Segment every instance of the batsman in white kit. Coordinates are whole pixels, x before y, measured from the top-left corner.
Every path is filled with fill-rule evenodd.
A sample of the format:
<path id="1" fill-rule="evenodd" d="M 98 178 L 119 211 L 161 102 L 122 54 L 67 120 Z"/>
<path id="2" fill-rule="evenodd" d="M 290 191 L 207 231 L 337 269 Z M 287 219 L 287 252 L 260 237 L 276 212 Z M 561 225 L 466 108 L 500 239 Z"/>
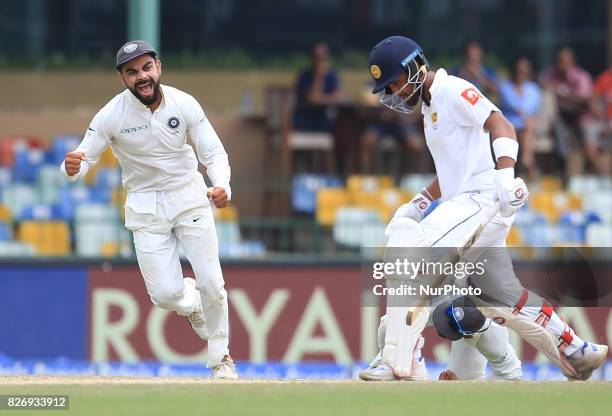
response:
<path id="1" fill-rule="evenodd" d="M 513 177 L 519 147 L 513 127 L 497 108 L 472 83 L 450 75 L 443 69 L 431 72 L 421 47 L 413 40 L 400 36 L 392 36 L 377 44 L 369 55 L 369 71 L 375 83 L 373 93 L 382 93 L 381 103 L 396 111 L 407 114 L 419 109 L 423 117 L 426 142 L 434 161 L 437 176 L 424 190 L 398 209 L 387 228 L 387 247 L 458 247 L 464 250 L 507 246 L 505 241 L 518 209 L 524 205 L 529 194 L 523 179 Z M 486 319 L 482 328 L 469 331 L 457 330 L 463 336 L 452 344 L 449 370 L 440 378 L 481 378 L 488 359 L 499 379 L 520 379 L 520 363 L 508 341 L 507 326 L 538 349 L 557 365 L 568 379 L 585 380 L 606 360 L 608 347 L 584 341 L 556 314 L 551 306 L 533 293 L 524 289 L 514 273 L 509 255 L 503 250 L 494 251 L 499 267 L 486 272 L 486 279 L 479 279 L 475 285 L 496 302 L 478 302 L 478 308 Z M 359 374 L 365 380 L 422 379 L 428 377 L 420 355 L 424 341 L 421 334 L 431 315 L 431 299 L 423 299 L 425 303 L 403 307 L 389 307 L 379 329 L 380 353 L 371 365 Z M 460 328 L 464 314 L 461 308 L 447 307 L 453 327 Z M 427 216 L 423 215 L 435 199 L 440 199 L 440 205 Z"/>
<path id="2" fill-rule="evenodd" d="M 119 79 L 126 89 L 112 99 L 96 114 L 77 149 L 67 154 L 61 170 L 73 181 L 85 176 L 89 168 L 97 163 L 103 152 L 110 146 L 122 169 L 122 183 L 128 192 L 125 207 L 125 225 L 133 234 L 138 263 L 149 295 L 154 305 L 186 317 L 197 335 L 208 343 L 208 368 L 212 368 L 213 378 L 236 379 L 237 374 L 229 349 L 228 301 L 218 255 L 218 245 L 211 205 L 211 201 L 218 208 L 226 207 L 231 197 L 229 160 L 225 149 L 198 102 L 189 94 L 167 85 L 160 85 L 161 63 L 154 48 L 144 40 L 126 42 L 118 51 L 116 65 Z M 195 279 L 183 277 L 179 254 L 181 247 L 194 271 Z M 207 190 L 203 177 L 198 171 L 198 159 L 206 168 L 213 187 Z M 196 156 L 188 138 L 195 148 Z"/>

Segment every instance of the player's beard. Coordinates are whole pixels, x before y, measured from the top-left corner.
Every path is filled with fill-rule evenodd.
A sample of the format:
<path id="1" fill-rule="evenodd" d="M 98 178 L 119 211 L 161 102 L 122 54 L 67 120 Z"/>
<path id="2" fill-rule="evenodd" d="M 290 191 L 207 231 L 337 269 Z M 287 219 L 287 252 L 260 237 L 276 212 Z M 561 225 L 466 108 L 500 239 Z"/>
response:
<path id="1" fill-rule="evenodd" d="M 142 82 L 137 83 L 133 88 L 128 88 L 133 95 L 143 104 L 146 106 L 149 106 L 156 102 L 161 93 L 160 84 L 160 78 L 156 81 L 149 79 L 148 81 Z M 145 97 L 140 94 L 137 87 L 147 83 L 151 82 L 153 86 L 153 94 L 149 97 Z"/>

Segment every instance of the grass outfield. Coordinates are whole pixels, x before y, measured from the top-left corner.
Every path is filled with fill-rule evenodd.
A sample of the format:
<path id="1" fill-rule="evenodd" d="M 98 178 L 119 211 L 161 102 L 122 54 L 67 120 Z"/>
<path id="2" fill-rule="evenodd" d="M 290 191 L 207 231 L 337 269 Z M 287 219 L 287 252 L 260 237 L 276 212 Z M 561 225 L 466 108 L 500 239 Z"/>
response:
<path id="1" fill-rule="evenodd" d="M 610 414 L 612 399 L 612 382 L 433 382 L 421 383 L 399 382 L 391 383 L 341 382 L 253 381 L 219 382 L 196 379 L 169 378 L 157 379 L 82 377 L 66 378 L 0 377 L 0 394 L 70 394 L 70 414 L 75 415 L 214 415 L 292 415 L 318 416 L 369 415 L 385 416 L 390 415 L 492 415 L 496 416 L 589 414 L 598 415 Z M 0 414 L 35 415 L 62 415 L 62 411 L 30 411 L 8 412 L 0 410 Z"/>

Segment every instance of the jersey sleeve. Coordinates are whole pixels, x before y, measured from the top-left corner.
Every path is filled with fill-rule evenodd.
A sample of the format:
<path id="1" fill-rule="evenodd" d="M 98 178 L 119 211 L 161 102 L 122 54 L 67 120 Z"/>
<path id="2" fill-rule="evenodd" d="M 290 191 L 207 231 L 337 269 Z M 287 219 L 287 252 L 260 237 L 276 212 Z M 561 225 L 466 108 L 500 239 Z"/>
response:
<path id="1" fill-rule="evenodd" d="M 104 108 L 95 115 L 85 133 L 82 141 L 74 151 L 81 152 L 85 154 L 85 159 L 81 164 L 81 168 L 78 174 L 71 176 L 66 175 L 65 164 L 63 161 L 60 168 L 69 180 L 73 182 L 86 175 L 90 167 L 96 164 L 99 160 L 102 154 L 110 145 L 110 136 L 107 129 L 106 122 L 107 114 Z"/>
<path id="2" fill-rule="evenodd" d="M 187 129 L 188 135 L 195 148 L 198 159 L 207 169 L 207 174 L 214 186 L 224 188 L 227 194 L 229 199 L 231 199 L 231 189 L 230 185 L 231 171 L 227 154 L 221 141 L 211 124 L 205 115 L 201 106 L 193 97 L 189 96 L 185 112 L 185 116 L 187 123 Z"/>
<path id="3" fill-rule="evenodd" d="M 450 112 L 452 118 L 460 125 L 484 128 L 484 124 L 492 111 L 501 111 L 472 84 L 464 80 L 459 80 L 448 88 L 446 94 L 446 105 Z"/>

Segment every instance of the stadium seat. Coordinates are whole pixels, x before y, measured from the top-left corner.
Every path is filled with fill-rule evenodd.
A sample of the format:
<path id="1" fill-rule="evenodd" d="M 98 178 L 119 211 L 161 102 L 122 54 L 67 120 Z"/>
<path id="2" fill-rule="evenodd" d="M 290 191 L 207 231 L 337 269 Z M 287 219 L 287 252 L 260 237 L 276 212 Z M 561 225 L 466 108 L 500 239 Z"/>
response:
<path id="1" fill-rule="evenodd" d="M 2 204 L 0 204 L 0 221 L 2 221 L 6 223 L 11 223 L 13 218 L 10 209 L 6 206 Z"/>
<path id="2" fill-rule="evenodd" d="M 70 152 L 76 149 L 76 148 L 81 141 L 83 137 L 75 135 L 64 135 L 60 136 L 56 136 L 52 138 L 51 145 L 47 153 L 47 162 L 52 165 L 58 168 L 64 160 L 66 153 Z"/>
<path id="3" fill-rule="evenodd" d="M 22 242 L 29 244 L 34 247 L 36 254 L 53 256 L 58 255 L 66 255 L 70 253 L 70 231 L 67 223 L 60 221 L 25 221 L 20 224 L 18 231 L 17 239 Z"/>
<path id="4" fill-rule="evenodd" d="M 38 176 L 38 169 L 44 164 L 45 158 L 44 150 L 40 148 L 29 148 L 26 142 L 20 141 L 15 144 L 14 149 L 14 162 L 12 168 L 12 173 L 13 181 L 31 184 L 35 182 Z"/>
<path id="5" fill-rule="evenodd" d="M 317 202 L 316 219 L 319 224 L 325 226 L 329 226 L 333 225 L 335 219 L 336 211 L 340 207 L 349 205 L 349 194 L 345 189 L 339 188 L 322 188 L 317 193 Z"/>
<path id="6" fill-rule="evenodd" d="M 0 189 L 4 188 L 8 186 L 12 183 L 12 176 L 11 169 L 7 167 L 0 167 Z"/>
<path id="7" fill-rule="evenodd" d="M 214 207 L 212 208 L 214 217 L 216 221 L 238 221 L 238 211 L 234 205 L 228 205 L 226 208 L 220 209 Z"/>
<path id="8" fill-rule="evenodd" d="M 118 255 L 129 255 L 131 252 L 131 237 L 129 231 L 124 228 L 122 224 L 117 221 L 100 220 L 98 221 L 79 221 L 75 222 L 75 251 L 77 255 L 85 257 L 110 257 Z"/>
<path id="9" fill-rule="evenodd" d="M 586 232 L 586 244 L 593 247 L 612 247 L 612 224 L 592 224 L 587 227 Z"/>
<path id="10" fill-rule="evenodd" d="M 4 242 L 0 242 L 0 257 L 30 257 L 36 254 L 34 249 L 31 245 L 22 242 L 14 241 L 6 241 Z"/>
<path id="11" fill-rule="evenodd" d="M 53 204 L 57 202 L 59 197 L 58 193 L 61 188 L 66 185 L 67 181 L 57 165 L 46 164 L 41 166 L 38 172 L 37 185 L 40 195 L 40 202 L 48 204 Z"/>
<path id="12" fill-rule="evenodd" d="M 384 224 L 380 219 L 379 213 L 374 210 L 355 207 L 342 207 L 337 210 L 333 228 L 333 235 L 336 242 L 347 246 L 357 248 L 366 245 L 375 246 L 381 242 L 381 235 L 384 242 Z"/>
<path id="13" fill-rule="evenodd" d="M 19 218 L 21 212 L 26 206 L 38 203 L 38 194 L 32 186 L 25 184 L 13 184 L 3 189 L 1 202 L 11 211 L 13 217 Z"/>
<path id="14" fill-rule="evenodd" d="M 370 192 L 360 192 L 351 194 L 351 205 L 364 208 L 375 209 L 379 214 L 381 222 L 388 222 L 398 207 L 402 204 L 409 201 L 412 197 L 409 193 L 402 191 L 397 188 L 388 188 Z"/>
<path id="15" fill-rule="evenodd" d="M 0 241 L 10 241 L 13 239 L 11 226 L 7 223 L 2 221 L 0 221 Z"/>
<path id="16" fill-rule="evenodd" d="M 600 216 L 603 222 L 607 224 L 612 224 L 612 188 L 608 192 L 604 192 L 600 191 L 590 193 L 584 200 L 584 207 L 586 210 L 593 211 Z"/>
<path id="17" fill-rule="evenodd" d="M 236 221 L 218 221 L 215 225 L 219 247 L 219 255 L 223 257 L 237 257 L 241 256 L 241 237 L 239 223 Z"/>
<path id="18" fill-rule="evenodd" d="M 342 187 L 342 182 L 338 177 L 326 175 L 300 174 L 294 176 L 292 183 L 292 207 L 295 211 L 310 214 L 314 214 L 316 211 L 316 194 L 319 189 L 327 187 Z"/>
<path id="19" fill-rule="evenodd" d="M 19 218 L 21 220 L 35 220 L 39 221 L 46 220 L 53 220 L 62 219 L 62 215 L 59 206 L 54 205 L 42 204 L 35 204 L 33 205 L 29 205 L 24 207 L 21 212 Z"/>
<path id="20" fill-rule="evenodd" d="M 516 227 L 512 227 L 509 232 L 508 237 L 507 235 L 506 242 L 507 246 L 512 247 L 519 247 L 523 245 L 523 242 L 520 230 Z"/>
<path id="21" fill-rule="evenodd" d="M 394 187 L 394 179 L 390 176 L 372 176 L 352 175 L 347 178 L 347 189 L 352 195 L 360 192 L 370 192 Z"/>
<path id="22" fill-rule="evenodd" d="M 429 174 L 409 174 L 411 175 L 406 175 L 401 178 L 399 187 L 403 190 L 408 192 L 414 195 L 415 194 L 421 192 L 423 188 L 430 184 L 433 179 L 434 179 L 435 175 Z"/>

